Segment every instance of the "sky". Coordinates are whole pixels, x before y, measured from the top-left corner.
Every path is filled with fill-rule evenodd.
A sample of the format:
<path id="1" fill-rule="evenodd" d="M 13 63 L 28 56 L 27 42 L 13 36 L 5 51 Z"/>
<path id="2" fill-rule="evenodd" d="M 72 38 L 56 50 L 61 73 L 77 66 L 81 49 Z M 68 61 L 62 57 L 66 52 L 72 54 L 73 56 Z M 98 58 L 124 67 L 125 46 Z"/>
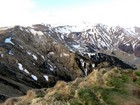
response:
<path id="1" fill-rule="evenodd" d="M 57 25 L 61 24 L 76 25 L 84 22 L 95 23 L 100 23 L 108 25 L 114 25 L 112 26 L 119 25 L 129 27 L 136 26 L 140 26 L 140 12 L 139 14 L 140 6 L 140 0 L 0 0 L 0 26 L 5 26 L 22 25 L 26 25 L 26 26 L 40 23 Z"/>

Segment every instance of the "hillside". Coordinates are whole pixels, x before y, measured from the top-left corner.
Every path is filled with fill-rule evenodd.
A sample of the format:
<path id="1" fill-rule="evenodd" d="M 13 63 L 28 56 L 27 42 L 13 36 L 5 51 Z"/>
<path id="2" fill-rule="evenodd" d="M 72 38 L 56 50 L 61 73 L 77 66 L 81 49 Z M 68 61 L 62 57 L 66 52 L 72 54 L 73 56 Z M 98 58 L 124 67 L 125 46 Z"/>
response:
<path id="1" fill-rule="evenodd" d="M 33 90 L 28 90 L 27 95 L 17 98 L 11 98 L 6 101 L 4 105 L 139 105 L 140 103 L 140 71 L 124 70 L 116 68 L 104 68 L 100 69 L 94 69 L 87 77 L 83 78 L 78 78 L 75 80 L 71 82 L 58 81 L 56 85 L 54 87 L 50 88 L 37 89 Z"/>

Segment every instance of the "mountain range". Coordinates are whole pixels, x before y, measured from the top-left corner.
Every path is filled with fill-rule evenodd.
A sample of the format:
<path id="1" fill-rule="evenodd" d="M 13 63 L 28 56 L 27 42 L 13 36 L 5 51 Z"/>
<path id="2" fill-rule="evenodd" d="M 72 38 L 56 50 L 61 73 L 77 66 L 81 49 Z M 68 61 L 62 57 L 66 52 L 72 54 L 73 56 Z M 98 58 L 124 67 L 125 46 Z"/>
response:
<path id="1" fill-rule="evenodd" d="M 0 89 L 0 103 L 11 97 L 16 97 L 20 96 L 25 95 L 28 90 L 34 89 L 49 88 L 54 86 L 58 81 L 62 80 L 66 82 L 72 81 L 79 77 L 85 77 L 87 76 L 96 69 L 107 68 L 112 68 L 116 67 L 122 69 L 127 69 L 136 70 L 140 68 L 140 28 L 138 27 L 129 28 L 125 28 L 118 26 L 109 26 L 101 24 L 90 25 L 78 26 L 72 26 L 68 25 L 62 26 L 52 26 L 48 24 L 36 24 L 31 26 L 25 27 L 21 26 L 5 27 L 0 28 Z"/>

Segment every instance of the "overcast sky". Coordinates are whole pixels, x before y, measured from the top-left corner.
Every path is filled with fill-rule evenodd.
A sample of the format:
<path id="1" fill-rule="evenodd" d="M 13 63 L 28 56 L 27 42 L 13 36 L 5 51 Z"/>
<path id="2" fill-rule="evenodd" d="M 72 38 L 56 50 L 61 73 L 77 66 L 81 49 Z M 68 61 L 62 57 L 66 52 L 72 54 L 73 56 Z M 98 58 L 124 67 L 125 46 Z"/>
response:
<path id="1" fill-rule="evenodd" d="M 139 14 L 140 6 L 140 0 L 0 0 L 0 26 L 24 25 L 29 25 L 37 23 L 41 23 L 60 24 L 68 24 L 72 25 L 77 24 L 82 22 L 101 23 L 108 25 L 119 25 L 128 27 L 133 26 L 140 26 L 140 12 Z"/>

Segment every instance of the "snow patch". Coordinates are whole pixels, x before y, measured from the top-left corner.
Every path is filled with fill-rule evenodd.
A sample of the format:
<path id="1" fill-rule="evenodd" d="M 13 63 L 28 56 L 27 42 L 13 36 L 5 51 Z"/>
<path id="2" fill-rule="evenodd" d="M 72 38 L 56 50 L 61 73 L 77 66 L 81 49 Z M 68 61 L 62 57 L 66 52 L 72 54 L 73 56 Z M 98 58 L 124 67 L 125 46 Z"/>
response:
<path id="1" fill-rule="evenodd" d="M 51 72 L 52 71 L 54 70 L 52 65 L 50 64 L 49 64 Z"/>
<path id="2" fill-rule="evenodd" d="M 45 81 L 49 81 L 49 77 L 46 75 L 44 75 L 44 78 L 47 80 Z"/>
<path id="3" fill-rule="evenodd" d="M 87 53 L 90 58 L 92 56 L 96 54 L 94 53 Z"/>
<path id="4" fill-rule="evenodd" d="M 80 59 L 80 60 L 82 67 L 84 67 L 84 63 L 85 64 L 83 60 L 84 59 Z"/>
<path id="5" fill-rule="evenodd" d="M 131 45 L 127 43 L 126 46 L 130 46 Z"/>
<path id="6" fill-rule="evenodd" d="M 0 54 L 3 59 L 4 55 L 5 54 Z"/>
<path id="7" fill-rule="evenodd" d="M 32 55 L 35 60 L 37 60 L 37 56 L 33 54 L 34 55 Z"/>
<path id="8" fill-rule="evenodd" d="M 1 52 L 0 51 L 0 55 L 3 59 L 4 54 Z"/>
<path id="9" fill-rule="evenodd" d="M 33 54 L 32 53 L 27 51 L 27 54 L 32 56 L 35 60 L 37 60 L 37 56 Z"/>
<path id="10" fill-rule="evenodd" d="M 21 63 L 18 63 L 18 66 L 20 70 L 23 70 L 23 67 Z"/>
<path id="11" fill-rule="evenodd" d="M 41 56 L 45 61 L 45 58 L 42 54 Z"/>
<path id="12" fill-rule="evenodd" d="M 87 75 L 87 73 L 88 71 L 86 67 L 85 72 L 86 77 Z"/>
<path id="13" fill-rule="evenodd" d="M 56 26 L 56 31 L 62 33 L 63 34 L 67 34 L 71 32 L 72 32 L 76 31 L 74 30 L 74 26 L 58 26 L 57 28 Z"/>
<path id="14" fill-rule="evenodd" d="M 93 69 L 95 66 L 95 64 L 92 64 Z"/>
<path id="15" fill-rule="evenodd" d="M 52 71 L 55 69 L 51 68 L 49 69 Z"/>
<path id="16" fill-rule="evenodd" d="M 127 33 L 131 35 L 135 35 L 135 28 L 133 27 L 129 28 L 126 28 Z"/>
<path id="17" fill-rule="evenodd" d="M 35 35 L 43 35 L 45 34 L 41 31 L 37 31 L 33 29 L 30 29 L 30 32 Z"/>
<path id="18" fill-rule="evenodd" d="M 24 72 L 28 74 L 30 74 L 28 70 L 26 69 L 24 69 Z"/>
<path id="19" fill-rule="evenodd" d="M 19 48 L 20 46 L 23 50 L 23 46 L 19 45 Z"/>
<path id="20" fill-rule="evenodd" d="M 34 75 L 32 73 L 31 77 L 35 80 L 37 81 L 38 78 Z"/>
<path id="21" fill-rule="evenodd" d="M 27 54 L 30 55 L 31 55 L 31 53 L 27 51 Z"/>
<path id="22" fill-rule="evenodd" d="M 66 56 L 64 57 L 69 57 L 69 54 L 65 53 L 61 53 L 63 54 L 60 54 L 60 57 Z"/>
<path id="23" fill-rule="evenodd" d="M 64 35 L 61 35 L 61 38 L 64 39 Z"/>
<path id="24" fill-rule="evenodd" d="M 93 30 L 89 30 L 91 31 L 88 31 L 88 33 L 94 35 L 94 31 Z"/>
<path id="25" fill-rule="evenodd" d="M 50 55 L 54 55 L 54 52 L 49 52 L 48 54 Z"/>
<path id="26" fill-rule="evenodd" d="M 15 44 L 10 40 L 13 38 L 10 37 L 5 39 L 5 43 L 9 43 L 13 45 Z"/>
<path id="27" fill-rule="evenodd" d="M 14 55 L 12 51 L 10 49 L 9 54 L 10 55 Z"/>
<path id="28" fill-rule="evenodd" d="M 72 45 L 73 47 L 77 49 L 80 48 L 80 45 Z"/>
<path id="29" fill-rule="evenodd" d="M 80 59 L 81 62 L 83 62 L 83 59 Z"/>

